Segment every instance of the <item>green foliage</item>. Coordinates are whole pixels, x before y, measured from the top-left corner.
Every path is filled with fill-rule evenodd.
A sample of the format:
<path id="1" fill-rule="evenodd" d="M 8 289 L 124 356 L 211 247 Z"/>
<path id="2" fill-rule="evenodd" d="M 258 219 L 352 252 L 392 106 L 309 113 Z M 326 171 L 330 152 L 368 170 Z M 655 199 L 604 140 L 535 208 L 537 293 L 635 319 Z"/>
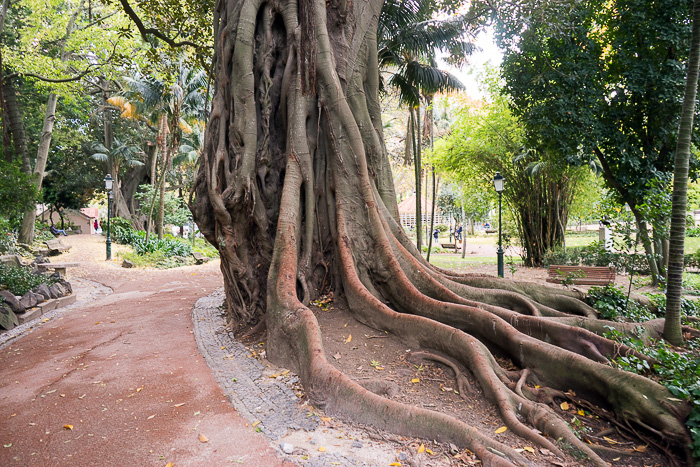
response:
<path id="1" fill-rule="evenodd" d="M 212 258 L 218 258 L 219 254 L 218 250 L 206 240 L 202 238 L 198 238 L 195 240 L 195 244 L 192 248 L 193 252 L 198 252 L 207 257 Z"/>
<path id="2" fill-rule="evenodd" d="M 568 208 L 583 170 L 570 167 L 553 157 L 550 153 L 526 146 L 524 128 L 520 120 L 511 112 L 508 99 L 498 93 L 498 83 L 492 79 L 490 83 L 492 89 L 491 102 L 482 106 L 464 106 L 456 122 L 452 125 L 450 134 L 436 142 L 431 161 L 441 173 L 450 173 L 460 185 L 473 187 L 491 200 L 492 205 L 499 202 L 491 181 L 497 170 L 506 178 L 505 189 L 502 194 L 504 221 L 512 217 L 518 238 L 525 251 L 525 265 L 541 265 L 545 251 L 563 242 L 563 226 L 567 224 Z"/>
<path id="3" fill-rule="evenodd" d="M 122 258 L 130 261 L 137 267 L 154 267 L 160 269 L 166 269 L 190 265 L 194 264 L 194 259 L 190 256 L 168 256 L 162 251 L 158 250 L 150 253 L 140 254 L 135 252 L 123 254 Z"/>
<path id="4" fill-rule="evenodd" d="M 177 256 L 184 257 L 190 256 L 192 252 L 192 246 L 187 240 L 168 235 L 161 239 L 151 235 L 146 242 L 146 232 L 133 229 L 127 220 L 122 218 L 113 218 L 111 228 L 111 235 L 116 242 L 132 246 L 137 255 L 157 254 L 161 255 L 165 258 L 169 258 Z"/>
<path id="5" fill-rule="evenodd" d="M 31 177 L 20 171 L 19 161 L 15 163 L 10 163 L 0 160 L 0 218 L 5 218 L 14 227 L 18 227 L 24 212 L 29 209 L 32 209 L 37 198 L 37 191 Z"/>
<path id="6" fill-rule="evenodd" d="M 700 237 L 700 227 L 693 227 L 695 228 L 690 228 L 686 229 L 686 237 Z"/>
<path id="7" fill-rule="evenodd" d="M 392 70 L 388 85 L 398 91 L 400 102 L 413 108 L 418 107 L 422 97 L 444 91 L 450 91 L 463 88 L 462 83 L 451 74 L 438 68 L 435 58 L 436 50 L 450 53 L 451 61 L 464 61 L 466 57 L 473 49 L 473 45 L 465 39 L 471 26 L 464 15 L 443 15 L 442 19 L 436 19 L 445 9 L 445 3 L 421 0 L 388 0 L 383 3 L 377 31 L 378 62 L 380 70 Z"/>
<path id="8" fill-rule="evenodd" d="M 624 337 L 620 332 L 613 331 L 606 333 L 606 337 L 614 339 L 630 347 L 651 359 L 653 363 L 635 356 L 618 357 L 612 361 L 622 370 L 653 377 L 668 389 L 677 398 L 686 400 L 690 403 L 691 411 L 686 421 L 686 425 L 690 431 L 692 442 L 691 448 L 696 461 L 700 461 L 700 341 L 696 339 L 686 343 L 686 348 L 678 352 L 663 341 L 653 341 L 650 345 L 639 339 Z"/>
<path id="9" fill-rule="evenodd" d="M 192 215 L 182 199 L 173 192 L 166 192 L 164 200 L 164 224 L 183 225 L 191 221 Z M 151 203 L 155 202 L 155 208 L 153 211 L 153 220 L 155 221 L 157 216 L 158 194 L 158 188 L 149 184 L 139 185 L 139 192 L 134 195 L 135 199 L 139 202 L 141 214 L 147 216 L 151 209 Z"/>
<path id="10" fill-rule="evenodd" d="M 623 321 L 644 322 L 659 317 L 650 310 L 633 300 L 629 300 L 626 293 L 621 287 L 614 285 L 599 287 L 591 287 L 587 293 L 586 300 L 592 307 L 598 311 L 603 318 L 616 321 Z"/>
<path id="11" fill-rule="evenodd" d="M 5 288 L 15 295 L 21 296 L 35 287 L 43 283 L 50 285 L 56 281 L 45 274 L 35 274 L 33 268 L 26 266 L 12 266 L 4 264 L 0 264 L 0 288 Z"/>
<path id="12" fill-rule="evenodd" d="M 556 247 L 547 251 L 543 258 L 543 266 L 548 267 L 551 265 L 581 265 L 581 255 L 582 247 L 567 247 L 566 251 L 560 247 Z"/>

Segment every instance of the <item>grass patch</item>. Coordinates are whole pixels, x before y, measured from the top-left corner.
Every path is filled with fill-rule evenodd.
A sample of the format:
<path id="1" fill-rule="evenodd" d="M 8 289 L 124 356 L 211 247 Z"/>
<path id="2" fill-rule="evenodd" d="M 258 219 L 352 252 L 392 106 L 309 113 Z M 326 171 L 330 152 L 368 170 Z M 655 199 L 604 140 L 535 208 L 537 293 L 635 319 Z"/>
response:
<path id="1" fill-rule="evenodd" d="M 166 269 L 190 265 L 194 265 L 194 259 L 189 256 L 168 256 L 165 252 L 158 250 L 153 252 L 141 254 L 134 252 L 125 253 L 120 255 L 122 259 L 130 261 L 137 267 L 151 267 L 161 269 Z"/>

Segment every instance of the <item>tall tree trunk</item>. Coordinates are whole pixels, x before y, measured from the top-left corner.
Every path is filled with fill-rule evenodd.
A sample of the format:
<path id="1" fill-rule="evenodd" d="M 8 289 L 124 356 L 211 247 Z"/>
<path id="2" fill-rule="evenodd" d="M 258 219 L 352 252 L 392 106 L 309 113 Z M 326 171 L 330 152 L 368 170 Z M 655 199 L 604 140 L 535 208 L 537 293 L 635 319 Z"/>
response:
<path id="1" fill-rule="evenodd" d="M 33 180 L 38 192 L 42 186 L 44 174 L 49 152 L 55 118 L 55 113 L 58 95 L 51 93 L 48 98 L 46 111 L 41 135 L 37 152 L 37 156 L 33 172 L 34 177 Z M 36 212 L 34 207 L 25 212 L 23 218 L 18 237 L 20 242 L 28 244 L 33 243 Z"/>
<path id="2" fill-rule="evenodd" d="M 463 260 L 466 256 L 466 237 L 467 233 L 466 226 L 466 220 L 465 216 L 464 201 L 462 201 L 461 204 L 461 215 L 462 237 L 462 258 Z"/>
<path id="3" fill-rule="evenodd" d="M 681 322 L 682 277 L 684 261 L 684 245 L 686 225 L 687 199 L 687 190 L 690 150 L 699 74 L 700 62 L 700 0 L 695 0 L 693 4 L 693 20 L 690 52 L 684 99 L 682 110 L 675 157 L 670 236 L 669 261 L 667 287 L 667 305 L 663 337 L 673 345 L 680 345 L 683 341 Z"/>
<path id="4" fill-rule="evenodd" d="M 23 162 L 23 170 L 27 173 L 31 173 L 31 166 L 28 155 L 27 140 L 25 129 L 18 100 L 17 101 L 16 91 L 12 80 L 8 80 L 2 84 L 3 93 L 9 128 L 9 133 L 12 140 L 12 144 L 14 152 L 14 156 Z"/>
<path id="5" fill-rule="evenodd" d="M 169 128 L 167 114 L 163 114 L 160 123 L 160 140 L 162 164 L 160 181 L 159 182 L 159 195 L 158 212 L 156 222 L 156 231 L 159 239 L 163 239 L 164 221 L 164 205 L 165 185 L 166 175 L 169 168 L 170 160 L 170 154 L 168 142 Z"/>
<path id="6" fill-rule="evenodd" d="M 422 165 L 420 147 L 420 138 L 418 128 L 419 124 L 416 120 L 417 109 L 410 109 L 411 131 L 411 143 L 413 148 L 415 175 L 416 216 L 416 223 L 415 227 L 416 233 L 416 244 L 419 251 L 422 249 L 422 190 Z"/>
<path id="7" fill-rule="evenodd" d="M 408 347 L 434 350 L 468 368 L 483 391 L 495 404 L 509 428 L 532 443 L 562 456 L 561 448 L 570 445 L 588 466 L 607 467 L 607 463 L 545 404 L 533 404 L 534 389 L 568 391 L 611 409 L 626 424 L 644 428 L 679 447 L 688 445 L 690 437 L 684 421 L 687 405 L 651 379 L 613 368 L 605 355 L 638 355 L 631 350 L 582 327 L 604 332 L 606 325 L 628 334 L 637 331 L 639 324 L 604 322 L 571 291 L 477 275 L 456 274 L 429 265 L 384 204 L 397 201 L 380 195 L 377 183 L 388 169 L 388 155 L 378 140 L 378 110 L 367 102 L 378 95 L 378 87 L 371 84 L 378 71 L 368 57 L 377 56 L 377 26 L 382 0 L 331 0 L 289 1 L 234 0 L 217 3 L 215 92 L 191 208 L 202 233 L 220 252 L 228 318 L 235 324 L 266 322 L 268 359 L 296 371 L 310 401 L 332 413 L 406 435 L 448 441 L 477 453 L 484 465 L 529 465 L 523 455 L 452 416 L 400 403 L 370 392 L 330 362 L 323 347 L 323 329 L 309 303 L 317 296 L 334 292 L 334 297 L 363 323 L 395 335 Z M 657 324 L 640 324 L 650 334 Z"/>
<path id="8" fill-rule="evenodd" d="M 426 258 L 427 261 L 429 261 L 432 247 L 432 240 L 434 236 L 433 234 L 435 226 L 436 197 L 437 187 L 436 185 L 437 183 L 434 167 L 431 166 L 432 182 L 432 192 L 431 209 L 430 232 L 430 236 L 428 246 L 428 252 Z M 436 246 L 440 246 L 436 242 Z"/>

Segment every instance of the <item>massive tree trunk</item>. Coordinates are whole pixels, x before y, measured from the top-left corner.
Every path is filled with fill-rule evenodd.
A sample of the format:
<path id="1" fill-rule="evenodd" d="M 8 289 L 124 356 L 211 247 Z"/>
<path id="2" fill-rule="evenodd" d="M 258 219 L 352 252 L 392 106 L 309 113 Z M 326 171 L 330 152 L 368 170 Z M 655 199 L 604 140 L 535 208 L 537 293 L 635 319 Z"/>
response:
<path id="1" fill-rule="evenodd" d="M 364 323 L 396 335 L 415 346 L 439 352 L 469 368 L 487 396 L 499 407 L 505 423 L 521 437 L 559 454 L 567 446 L 588 457 L 587 465 L 607 466 L 594 447 L 579 440 L 553 410 L 534 400 L 548 388 L 575 393 L 613 411 L 626 425 L 651 432 L 684 449 L 690 438 L 683 422 L 689 408 L 652 380 L 611 367 L 607 356 L 635 353 L 598 335 L 609 325 L 631 334 L 637 325 L 603 322 L 571 291 L 477 275 L 458 275 L 426 263 L 395 220 L 396 200 L 388 183 L 390 167 L 384 146 L 378 100 L 376 29 L 382 0 L 331 1 L 319 0 L 234 0 L 218 3 L 216 30 L 216 85 L 201 164 L 196 178 L 192 210 L 203 235 L 220 250 L 228 313 L 235 322 L 266 322 L 269 359 L 297 371 L 312 403 L 332 413 L 407 435 L 452 442 L 475 452 L 486 465 L 529 464 L 521 454 L 448 415 L 401 404 L 370 392 L 331 365 L 324 354 L 319 325 L 307 304 L 320 294 L 334 291 Z M 505 371 L 492 354 L 506 355 L 522 372 Z M 658 336 L 660 325 L 656 321 L 643 326 L 649 334 Z"/>

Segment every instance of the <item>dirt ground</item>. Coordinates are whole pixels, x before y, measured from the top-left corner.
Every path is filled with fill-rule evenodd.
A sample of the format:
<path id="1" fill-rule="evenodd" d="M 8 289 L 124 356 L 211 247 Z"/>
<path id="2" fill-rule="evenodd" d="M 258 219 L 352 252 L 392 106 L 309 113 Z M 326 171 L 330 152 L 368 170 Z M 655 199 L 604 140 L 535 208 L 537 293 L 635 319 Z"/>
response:
<path id="1" fill-rule="evenodd" d="M 171 270 L 121 269 L 117 261 L 105 262 L 103 237 L 83 235 L 62 238 L 74 248 L 52 261 L 81 262 L 81 266 L 70 271 L 70 277 L 87 279 L 109 286 L 114 293 L 85 302 L 57 318 L 37 325 L 28 335 L 0 349 L 0 367 L 4 368 L 0 388 L 0 442 L 0 465 L 164 465 L 248 465 L 253 466 L 298 465 L 326 465 L 321 461 L 311 464 L 308 455 L 283 456 L 277 444 L 264 440 L 255 430 L 251 420 L 243 420 L 227 402 L 197 350 L 189 312 L 195 301 L 222 285 L 217 262 Z M 485 399 L 465 368 L 460 369 L 473 383 L 467 394 L 459 394 L 451 368 L 433 361 L 412 359 L 414 351 L 392 337 L 369 328 L 354 320 L 340 298 L 312 306 L 323 330 L 325 351 L 331 362 L 362 385 L 390 382 L 390 397 L 401 402 L 454 415 L 503 442 L 517 448 L 537 466 L 577 465 L 575 459 L 558 459 L 551 453 L 528 444 L 505 429 L 497 410 Z M 365 465 L 409 465 L 426 467 L 480 465 L 469 451 L 431 440 L 410 439 L 322 416 L 323 423 L 316 433 L 298 433 L 295 439 L 312 451 L 320 450 L 311 440 L 322 436 L 330 440 L 344 436 L 349 430 L 360 431 L 374 441 L 362 444 L 363 458 L 378 460 Z M 635 457 L 611 457 L 613 466 L 666 466 L 672 463 L 658 449 L 601 422 L 594 409 L 577 404 L 574 396 L 554 407 L 591 442 L 619 448 L 638 449 Z M 265 336 L 254 336 L 244 341 L 265 367 L 278 372 L 264 357 Z M 544 282 L 547 270 L 519 268 L 514 278 Z M 495 274 L 495 265 L 472 267 L 474 271 Z M 115 257 L 123 247 L 113 243 Z M 307 403 L 301 390 L 300 404 Z"/>

